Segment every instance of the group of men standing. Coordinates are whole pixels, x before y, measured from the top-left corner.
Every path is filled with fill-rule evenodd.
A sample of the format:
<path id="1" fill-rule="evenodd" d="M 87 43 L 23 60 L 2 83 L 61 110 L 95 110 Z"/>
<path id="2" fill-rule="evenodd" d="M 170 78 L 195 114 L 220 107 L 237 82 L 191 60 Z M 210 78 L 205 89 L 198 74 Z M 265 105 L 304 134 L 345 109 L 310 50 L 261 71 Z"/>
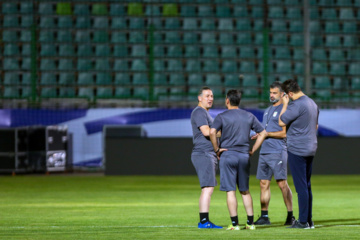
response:
<path id="1" fill-rule="evenodd" d="M 268 213 L 268 208 L 270 200 L 270 182 L 273 175 L 282 193 L 288 213 L 285 224 L 292 228 L 301 228 L 305 229 L 314 228 L 314 224 L 312 220 L 312 204 L 311 179 L 312 163 L 317 147 L 317 139 L 316 134 L 319 110 L 316 104 L 302 92 L 296 81 L 288 80 L 283 83 L 275 82 L 270 86 L 270 101 L 272 105 L 265 110 L 262 123 L 251 113 L 239 108 L 242 94 L 236 89 L 227 91 L 225 102 L 227 110 L 217 115 L 213 121 L 208 111 L 213 105 L 213 93 L 209 87 L 203 87 L 199 92 L 198 97 L 199 105 L 192 111 L 191 118 L 194 146 L 191 159 L 198 176 L 201 188 L 201 193 L 199 201 L 199 209 L 200 221 L 197 228 L 221 228 L 210 221 L 209 212 L 211 196 L 217 183 L 216 178 L 216 169 L 220 167 L 220 190 L 227 193 L 227 204 L 231 222 L 226 230 L 240 230 L 237 211 L 238 205 L 236 194 L 237 187 L 240 192 L 247 216 L 247 221 L 244 229 L 256 230 L 256 225 L 271 225 Z M 260 198 L 261 206 L 261 216 L 254 223 L 253 201 L 249 190 L 250 156 L 261 147 L 257 173 L 257 177 L 260 181 L 261 194 Z M 295 220 L 292 209 L 292 193 L 287 182 L 287 161 L 289 163 L 298 197 L 299 209 L 299 219 Z M 251 130 L 256 133 L 251 139 L 256 140 L 250 151 L 250 136 Z"/>

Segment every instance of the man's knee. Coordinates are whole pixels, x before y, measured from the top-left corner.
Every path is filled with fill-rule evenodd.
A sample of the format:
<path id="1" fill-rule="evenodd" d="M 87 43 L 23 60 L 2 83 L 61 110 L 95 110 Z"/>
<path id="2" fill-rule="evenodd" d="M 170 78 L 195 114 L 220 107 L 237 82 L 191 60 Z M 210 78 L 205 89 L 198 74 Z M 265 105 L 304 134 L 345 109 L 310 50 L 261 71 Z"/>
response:
<path id="1" fill-rule="evenodd" d="M 262 190 L 266 190 L 270 188 L 270 181 L 268 180 L 260 180 L 260 187 Z"/>
<path id="2" fill-rule="evenodd" d="M 284 190 L 288 189 L 288 185 L 287 180 L 277 180 L 277 183 L 280 189 L 283 190 Z"/>
<path id="3" fill-rule="evenodd" d="M 244 191 L 240 191 L 241 196 L 242 195 L 246 195 L 250 194 L 250 191 L 248 190 Z"/>

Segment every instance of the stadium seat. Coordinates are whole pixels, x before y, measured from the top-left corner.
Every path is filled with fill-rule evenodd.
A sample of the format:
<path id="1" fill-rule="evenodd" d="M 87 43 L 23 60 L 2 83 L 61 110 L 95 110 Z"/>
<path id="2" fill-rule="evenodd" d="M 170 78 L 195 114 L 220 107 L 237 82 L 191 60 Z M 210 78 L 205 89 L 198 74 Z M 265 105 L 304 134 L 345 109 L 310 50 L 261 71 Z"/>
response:
<path id="1" fill-rule="evenodd" d="M 205 78 L 205 85 L 207 86 L 214 87 L 218 86 L 222 86 L 221 76 L 218 74 L 207 74 Z"/>
<path id="2" fill-rule="evenodd" d="M 74 85 L 75 83 L 75 77 L 74 73 L 60 73 L 59 76 L 59 84 L 62 85 Z"/>
<path id="3" fill-rule="evenodd" d="M 67 71 L 73 70 L 74 66 L 73 65 L 73 60 L 71 59 L 60 59 L 59 62 L 58 66 L 58 70 L 62 70 Z"/>
<path id="4" fill-rule="evenodd" d="M 234 44 L 234 37 L 232 33 L 228 33 L 224 32 L 226 33 L 221 33 L 219 36 L 219 44 L 223 45 L 227 45 Z"/>
<path id="5" fill-rule="evenodd" d="M 218 57 L 218 48 L 214 46 L 206 46 L 206 44 L 203 48 L 203 57 L 205 58 L 209 58 Z"/>
<path id="6" fill-rule="evenodd" d="M 340 12 L 339 19 L 342 20 L 355 20 L 354 10 L 351 8 L 340 8 Z"/>
<path id="7" fill-rule="evenodd" d="M 53 15 L 54 13 L 54 5 L 52 3 L 48 3 L 40 2 L 38 6 L 38 13 L 41 15 Z"/>
<path id="8" fill-rule="evenodd" d="M 133 30 L 139 30 L 144 29 L 145 25 L 144 20 L 144 18 L 130 18 L 129 23 L 129 28 Z"/>
<path id="9" fill-rule="evenodd" d="M 112 98 L 113 96 L 113 91 L 112 87 L 97 87 L 96 90 L 96 97 L 99 98 Z"/>
<path id="10" fill-rule="evenodd" d="M 238 72 L 237 63 L 236 61 L 229 60 L 225 60 L 222 62 L 222 66 L 221 71 L 225 73 L 233 73 Z"/>
<path id="11" fill-rule="evenodd" d="M 78 76 L 78 79 L 77 84 L 80 85 L 87 85 L 91 86 L 95 84 L 94 83 L 93 74 L 88 72 L 80 72 Z"/>
<path id="12" fill-rule="evenodd" d="M 90 32 L 88 31 L 78 30 L 77 32 L 76 30 L 75 37 L 75 42 L 81 43 L 86 42 L 90 42 L 91 38 L 90 37 Z"/>
<path id="13" fill-rule="evenodd" d="M 274 33 L 272 37 L 272 44 L 277 45 L 287 45 L 287 38 L 286 34 L 280 33 Z"/>
<path id="14" fill-rule="evenodd" d="M 125 14 L 125 5 L 116 3 L 111 3 L 109 8 L 110 10 L 109 12 L 110 16 L 124 16 Z"/>
<path id="15" fill-rule="evenodd" d="M 96 17 L 92 20 L 94 21 L 93 24 L 93 28 L 106 29 L 109 27 L 109 22 L 107 17 Z"/>
<path id="16" fill-rule="evenodd" d="M 3 91 L 4 91 L 3 93 L 3 97 L 8 98 L 19 98 L 20 96 L 19 90 L 18 87 L 5 87 Z"/>
<path id="17" fill-rule="evenodd" d="M 276 6 L 269 6 L 269 10 L 268 17 L 271 18 L 284 18 L 284 12 L 282 7 Z"/>
<path id="18" fill-rule="evenodd" d="M 291 34 L 290 39 L 290 46 L 303 46 L 304 44 L 304 39 L 302 34 Z"/>
<path id="19" fill-rule="evenodd" d="M 171 75 L 170 73 L 169 80 L 169 85 L 172 86 L 184 86 L 185 84 L 185 79 L 183 74 L 172 73 Z"/>
<path id="20" fill-rule="evenodd" d="M 66 98 L 71 98 L 75 97 L 76 93 L 75 92 L 75 88 L 71 87 L 61 87 L 59 90 L 59 97 Z"/>
<path id="21" fill-rule="evenodd" d="M 253 62 L 246 61 L 242 61 L 240 65 L 240 72 L 242 73 L 251 72 L 255 72 L 255 63 Z"/>
<path id="22" fill-rule="evenodd" d="M 111 50 L 109 45 L 107 44 L 97 44 L 95 47 L 95 56 L 100 57 L 107 57 L 111 55 Z"/>
<path id="23" fill-rule="evenodd" d="M 252 38 L 250 33 L 238 33 L 236 38 L 236 43 L 243 45 L 253 44 L 252 43 Z"/>
<path id="24" fill-rule="evenodd" d="M 340 23 L 338 22 L 326 22 L 325 25 L 325 32 L 328 33 L 335 33 L 340 32 Z"/>
<path id="25" fill-rule="evenodd" d="M 78 16 L 84 15 L 85 16 L 89 16 L 90 14 L 90 6 L 87 4 L 75 4 L 74 7 L 74 14 Z"/>
<path id="26" fill-rule="evenodd" d="M 236 22 L 236 30 L 243 31 L 248 31 L 252 30 L 251 23 L 249 19 L 237 19 Z"/>
<path id="27" fill-rule="evenodd" d="M 196 32 L 185 32 L 183 35 L 183 43 L 186 44 L 194 44 L 198 42 L 198 36 Z"/>
<path id="28" fill-rule="evenodd" d="M 57 51 L 56 50 L 56 46 L 52 44 L 42 44 L 41 47 L 40 56 L 54 56 L 58 55 Z"/>
<path id="29" fill-rule="evenodd" d="M 155 45 L 153 48 L 153 52 L 155 57 L 164 57 L 165 55 L 165 49 L 164 45 Z"/>
<path id="30" fill-rule="evenodd" d="M 45 42 L 49 43 L 49 42 L 53 43 L 55 38 L 54 37 L 54 32 L 52 31 L 40 31 L 39 36 L 39 41 L 41 42 Z"/>
<path id="31" fill-rule="evenodd" d="M 327 60 L 326 51 L 324 48 L 313 48 L 312 51 L 311 55 L 313 60 Z"/>
<path id="32" fill-rule="evenodd" d="M 185 70 L 188 72 L 200 72 L 201 70 L 201 62 L 198 60 L 192 59 L 190 59 L 186 61 L 186 65 Z"/>
<path id="33" fill-rule="evenodd" d="M 337 2 L 337 6 L 351 6 L 353 5 L 352 0 L 338 0 Z M 355 0 L 354 6 L 356 6 L 356 2 Z"/>
<path id="34" fill-rule="evenodd" d="M 312 73 L 315 74 L 327 74 L 328 70 L 327 72 L 327 67 L 326 63 L 322 62 L 313 62 L 312 65 Z"/>
<path id="35" fill-rule="evenodd" d="M 348 90 L 349 86 L 348 85 L 348 81 L 345 79 L 343 79 L 339 77 L 335 77 L 333 80 L 333 82 L 332 89 L 337 90 Z"/>
<path id="36" fill-rule="evenodd" d="M 315 92 L 315 99 L 322 101 L 329 101 L 331 98 L 331 91 L 329 90 L 319 90 Z"/>
<path id="37" fill-rule="evenodd" d="M 277 61 L 276 64 L 276 72 L 279 73 L 290 73 L 292 72 L 291 61 Z"/>
<path id="38" fill-rule="evenodd" d="M 18 35 L 16 31 L 14 30 L 3 30 L 3 39 L 2 37 L 3 42 L 7 43 L 8 42 L 14 42 L 18 41 Z"/>
<path id="39" fill-rule="evenodd" d="M 254 20 L 253 29 L 251 29 L 258 32 L 262 32 L 264 28 L 264 21 L 262 20 L 256 19 L 258 20 Z"/>
<path id="40" fill-rule="evenodd" d="M 57 91 L 56 87 L 42 87 L 41 90 L 41 97 L 49 98 L 53 98 L 57 97 Z"/>
<path id="41" fill-rule="evenodd" d="M 34 21 L 34 17 L 31 15 L 22 15 L 21 19 L 20 23 L 21 22 L 20 26 L 23 28 L 29 28 L 33 25 Z M 40 21 L 40 26 L 46 26 L 46 24 L 41 22 Z M 51 26 L 52 26 L 52 22 L 47 23 Z M 53 19 L 52 19 L 48 21 L 53 21 Z"/>
<path id="42" fill-rule="evenodd" d="M 178 9 L 177 4 L 169 3 L 167 3 L 163 5 L 163 16 L 166 17 L 174 17 L 178 16 Z"/>
<path id="43" fill-rule="evenodd" d="M 180 34 L 179 32 L 169 31 L 165 33 L 165 43 L 172 43 L 172 44 L 176 43 L 180 43 L 181 39 Z"/>
<path id="44" fill-rule="evenodd" d="M 264 13 L 264 9 L 261 7 L 252 7 L 251 12 L 251 16 L 254 18 L 263 18 Z"/>
<path id="45" fill-rule="evenodd" d="M 155 86 L 165 86 L 169 85 L 167 83 L 167 78 L 165 74 L 159 73 L 155 73 L 154 76 L 153 81 Z"/>
<path id="46" fill-rule="evenodd" d="M 4 74 L 4 85 L 12 85 L 16 86 L 20 84 L 20 79 L 18 74 L 16 73 L 7 72 L 5 73 Z"/>
<path id="47" fill-rule="evenodd" d="M 345 55 L 343 49 L 329 49 L 329 60 L 336 61 L 344 61 L 345 59 Z"/>
<path id="48" fill-rule="evenodd" d="M 350 63 L 349 68 L 349 74 L 352 75 L 360 75 L 360 63 Z"/>
<path id="49" fill-rule="evenodd" d="M 195 18 L 185 18 L 183 21 L 183 30 L 196 30 L 198 28 L 197 25 L 197 19 Z"/>
<path id="50" fill-rule="evenodd" d="M 146 5 L 145 14 L 145 15 L 149 17 L 153 16 L 157 16 L 157 17 L 161 16 L 160 6 L 156 5 Z"/>
<path id="51" fill-rule="evenodd" d="M 93 49 L 91 45 L 87 44 L 82 44 L 78 46 L 77 55 L 80 57 L 84 57 L 93 56 L 94 52 L 93 54 Z"/>
<path id="52" fill-rule="evenodd" d="M 143 5 L 141 3 L 137 3 L 133 2 L 134 3 L 129 3 L 127 9 L 127 14 L 130 16 L 142 16 L 143 14 Z"/>
<path id="53" fill-rule="evenodd" d="M 203 71 L 206 72 L 218 72 L 219 70 L 219 66 L 218 61 L 214 60 L 204 60 L 203 63 Z"/>
<path id="54" fill-rule="evenodd" d="M 239 77 L 235 74 L 227 74 L 226 76 L 225 74 L 224 85 L 225 87 L 240 88 L 240 82 Z"/>
<path id="55" fill-rule="evenodd" d="M 343 46 L 346 47 L 354 47 L 358 46 L 358 42 L 359 43 L 357 38 L 353 35 L 344 35 L 343 38 Z"/>
<path id="56" fill-rule="evenodd" d="M 4 56 L 14 56 L 18 55 L 20 51 L 19 50 L 19 46 L 16 44 L 7 44 L 5 45 L 4 46 Z"/>
<path id="57" fill-rule="evenodd" d="M 153 91 L 154 97 L 155 99 L 160 100 L 164 100 L 168 98 L 168 91 L 167 87 L 154 87 Z"/>
<path id="58" fill-rule="evenodd" d="M 147 56 L 147 52 L 146 45 L 132 45 L 131 50 L 131 56 L 136 57 L 143 57 Z"/>
<path id="59" fill-rule="evenodd" d="M 301 21 L 294 20 L 290 22 L 290 24 L 289 31 L 292 32 L 303 32 L 303 22 Z"/>
<path id="60" fill-rule="evenodd" d="M 60 28 L 72 28 L 73 26 L 73 20 L 71 16 L 61 16 L 59 17 L 58 18 L 58 25 L 56 25 Z"/>
<path id="61" fill-rule="evenodd" d="M 19 18 L 17 17 L 12 16 L 14 15 L 4 15 L 3 18 L 3 27 L 8 28 L 14 28 L 19 27 Z"/>
<path id="62" fill-rule="evenodd" d="M 213 32 L 203 32 L 202 31 L 201 36 L 200 42 L 203 44 L 215 44 L 216 42 L 216 34 Z"/>
<path id="63" fill-rule="evenodd" d="M 136 87 L 135 89 L 134 87 L 133 98 L 137 99 L 148 100 L 149 98 L 149 89 L 146 87 Z"/>
<path id="64" fill-rule="evenodd" d="M 115 45 L 113 51 L 113 56 L 116 57 L 124 57 L 128 56 L 128 53 L 127 46 L 121 45 Z"/>
<path id="65" fill-rule="evenodd" d="M 282 20 L 272 20 L 271 25 L 271 31 L 276 32 L 286 32 L 287 30 L 286 21 Z"/>
<path id="66" fill-rule="evenodd" d="M 343 22 L 342 27 L 342 32 L 345 33 L 356 33 L 357 31 L 357 23 L 354 21 L 345 21 L 347 22 Z"/>
<path id="67" fill-rule="evenodd" d="M 88 28 L 92 27 L 91 26 L 91 21 L 90 17 L 86 16 L 78 16 L 76 19 L 75 27 L 79 29 Z"/>
<path id="68" fill-rule="evenodd" d="M 114 65 L 113 70 L 116 71 L 125 71 L 129 70 L 129 66 L 127 61 L 125 60 L 116 59 L 114 62 Z"/>
<path id="69" fill-rule="evenodd" d="M 360 90 L 360 78 L 356 77 L 357 78 L 352 78 L 351 81 L 351 89 L 354 90 Z"/>
<path id="70" fill-rule="evenodd" d="M 32 66 L 31 62 L 31 58 L 27 57 L 28 58 L 22 58 L 21 69 L 24 70 L 29 70 L 33 69 L 30 67 Z M 51 64 L 47 70 L 55 70 L 55 68 L 51 68 L 52 66 Z M 51 60 L 52 63 L 55 64 L 53 60 Z M 56 65 L 52 65 L 54 66 Z M 42 68 L 41 70 L 43 70 Z M 41 69 L 41 66 L 40 67 Z"/>
<path id="71" fill-rule="evenodd" d="M 187 5 L 181 5 L 180 8 L 181 6 L 180 15 L 183 17 L 196 17 L 196 8 L 195 6 Z M 183 19 L 186 20 L 186 18 Z"/>
<path id="72" fill-rule="evenodd" d="M 244 18 L 249 16 L 247 7 L 245 6 L 238 5 L 234 5 L 233 8 L 233 17 L 236 18 L 240 18 L 244 17 Z"/>
<path id="73" fill-rule="evenodd" d="M 92 12 L 91 10 L 92 15 L 108 15 L 108 11 L 107 6 L 108 5 L 100 3 L 96 3 L 92 5 Z"/>
<path id="74" fill-rule="evenodd" d="M 96 43 L 107 43 L 109 40 L 109 36 L 107 31 L 95 31 L 93 37 L 92 41 Z"/>
<path id="75" fill-rule="evenodd" d="M 287 47 L 278 47 L 276 48 L 275 49 L 275 56 L 274 54 L 275 59 L 289 59 L 291 58 L 290 49 Z"/>
<path id="76" fill-rule="evenodd" d="M 329 77 L 325 76 L 318 76 L 320 77 L 315 77 L 314 86 L 314 88 L 319 89 L 330 89 L 331 87 L 331 83 Z"/>
<path id="77" fill-rule="evenodd" d="M 111 28 L 114 29 L 127 29 L 126 19 L 125 19 L 122 17 L 112 17 L 111 22 Z M 112 34 L 116 33 L 117 32 L 113 32 Z"/>
<path id="78" fill-rule="evenodd" d="M 131 70 L 134 71 L 147 71 L 147 67 L 145 61 L 141 59 L 136 59 L 132 61 Z"/>
<path id="79" fill-rule="evenodd" d="M 245 74 L 242 80 L 242 85 L 244 88 L 251 87 L 258 87 L 259 85 L 258 80 L 256 75 L 250 75 L 246 74 L 246 76 Z"/>
<path id="80" fill-rule="evenodd" d="M 22 74 L 22 78 L 21 85 L 25 86 L 24 85 L 30 86 L 32 84 L 32 80 L 31 73 L 29 72 L 23 72 Z M 37 80 L 36 81 L 37 83 Z"/>
<path id="81" fill-rule="evenodd" d="M 293 59 L 296 60 L 303 60 L 304 58 L 304 50 L 301 48 L 294 48 L 293 51 Z"/>
<path id="82" fill-rule="evenodd" d="M 153 65 L 154 71 L 159 72 L 161 72 L 165 71 L 165 64 L 164 60 L 160 59 L 155 59 L 153 63 Z"/>
<path id="83" fill-rule="evenodd" d="M 182 57 L 182 47 L 179 45 L 169 45 L 167 49 L 167 56 L 170 57 Z"/>
<path id="84" fill-rule="evenodd" d="M 286 8 L 286 18 L 289 19 L 302 19 L 301 10 L 301 8 L 297 7 L 290 7 Z"/>
<path id="85" fill-rule="evenodd" d="M 165 29 L 172 30 L 176 30 L 180 28 L 180 22 L 179 18 L 169 18 L 165 19 Z"/>
<path id="86" fill-rule="evenodd" d="M 185 49 L 185 54 L 184 56 L 188 58 L 195 57 L 199 57 L 200 55 L 200 50 L 198 46 L 194 45 L 187 45 Z"/>
<path id="87" fill-rule="evenodd" d="M 122 32 L 113 32 L 111 36 L 111 43 L 126 43 L 127 41 L 126 34 Z M 142 36 L 142 40 L 140 37 L 140 41 L 143 40 L 144 42 L 144 36 Z M 138 40 L 137 38 L 136 40 Z"/>
<path id="88" fill-rule="evenodd" d="M 131 88 L 129 87 L 117 87 L 115 90 L 115 97 L 120 98 L 130 98 L 131 96 Z"/>
<path id="89" fill-rule="evenodd" d="M 93 65 L 90 59 L 78 59 L 77 66 L 77 70 L 82 71 L 86 71 L 91 70 L 93 69 Z"/>
<path id="90" fill-rule="evenodd" d="M 105 58 L 99 58 L 95 60 L 95 64 L 94 69 L 100 71 L 106 71 L 111 69 L 109 59 Z"/>
<path id="91" fill-rule="evenodd" d="M 112 83 L 112 79 L 111 75 L 107 72 L 97 72 L 95 75 L 95 81 L 96 85 L 111 85 Z"/>
<path id="92" fill-rule="evenodd" d="M 232 46 L 223 46 L 221 49 L 221 57 L 224 58 L 236 58 L 237 56 L 237 54 L 236 47 Z"/>
<path id="93" fill-rule="evenodd" d="M 221 5 L 219 4 L 215 9 L 215 11 L 216 17 L 221 18 L 231 17 L 231 11 L 230 6 L 226 5 Z"/>
<path id="94" fill-rule="evenodd" d="M 212 17 L 214 16 L 212 6 L 210 5 L 199 5 L 198 8 L 198 17 Z"/>
<path id="95" fill-rule="evenodd" d="M 323 8 L 322 11 L 321 17 L 322 19 L 331 20 L 335 20 L 339 17 L 337 17 L 336 9 L 334 8 Z"/>
<path id="96" fill-rule="evenodd" d="M 180 60 L 171 59 L 169 60 L 168 61 L 167 71 L 181 71 L 183 70 L 182 61 Z"/>
<path id="97" fill-rule="evenodd" d="M 203 79 L 201 74 L 195 73 L 191 73 L 193 74 L 189 74 L 188 79 L 188 85 L 191 86 L 196 86 L 200 88 L 200 86 L 203 86 Z"/>
<path id="98" fill-rule="evenodd" d="M 340 36 L 336 35 L 327 35 L 325 39 L 325 46 L 328 47 L 340 47 L 341 45 L 341 43 Z"/>
<path id="99" fill-rule="evenodd" d="M 22 46 L 21 55 L 24 56 L 31 56 L 31 45 L 29 44 L 23 44 Z"/>
<path id="100" fill-rule="evenodd" d="M 208 30 L 215 30 L 215 19 L 209 18 L 205 18 L 201 20 L 200 25 L 200 29 L 203 30 L 207 31 Z"/>
<path id="101" fill-rule="evenodd" d="M 130 85 L 130 77 L 128 73 L 117 73 L 115 74 L 114 83 L 116 85 L 122 85 L 120 86 Z"/>
<path id="102" fill-rule="evenodd" d="M 58 30 L 57 33 L 57 42 L 62 42 L 62 43 L 66 42 L 71 43 L 73 41 L 72 36 L 72 35 L 71 31 L 67 30 Z"/>
<path id="103" fill-rule="evenodd" d="M 218 22 L 218 30 L 227 31 L 232 31 L 234 30 L 233 21 L 232 19 L 227 19 L 228 18 L 224 19 L 219 19 Z"/>
<path id="104" fill-rule="evenodd" d="M 2 13 L 5 14 L 14 14 L 18 13 L 18 8 L 16 3 L 14 2 L 4 2 L 2 5 Z"/>
<path id="105" fill-rule="evenodd" d="M 63 3 L 61 2 L 56 4 L 56 14 L 59 15 L 72 15 L 72 11 L 71 4 L 69 3 Z"/>
<path id="106" fill-rule="evenodd" d="M 78 97 L 81 97 L 91 99 L 94 97 L 94 89 L 91 87 L 80 87 L 78 91 Z"/>

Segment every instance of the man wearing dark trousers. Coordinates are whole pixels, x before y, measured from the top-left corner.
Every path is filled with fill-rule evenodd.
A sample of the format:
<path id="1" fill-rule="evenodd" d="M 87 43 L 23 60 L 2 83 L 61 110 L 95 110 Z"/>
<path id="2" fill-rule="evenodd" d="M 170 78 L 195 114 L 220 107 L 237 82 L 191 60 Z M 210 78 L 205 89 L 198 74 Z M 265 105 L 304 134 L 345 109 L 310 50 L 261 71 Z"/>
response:
<path id="1" fill-rule="evenodd" d="M 268 209 L 271 195 L 270 190 L 270 183 L 273 175 L 282 193 L 287 210 L 287 217 L 284 225 L 292 225 L 293 221 L 294 221 L 292 205 L 292 193 L 287 181 L 287 159 L 286 134 L 286 126 L 280 127 L 278 122 L 280 113 L 282 109 L 282 102 L 281 97 L 284 93 L 280 82 L 275 82 L 270 85 L 270 101 L 272 105 L 264 111 L 263 119 L 262 123 L 269 136 L 264 141 L 261 147 L 256 177 L 260 180 L 260 185 L 261 193 L 260 197 L 261 207 L 261 215 L 259 219 L 255 221 L 255 225 L 270 225 L 271 223 L 268 213 Z M 256 138 L 256 134 L 252 139 Z"/>
<path id="2" fill-rule="evenodd" d="M 266 136 L 266 132 L 261 124 L 253 114 L 244 110 L 239 109 L 241 94 L 238 90 L 228 90 L 226 98 L 226 105 L 228 110 L 217 115 L 211 127 L 210 134 L 210 138 L 215 152 L 220 158 L 220 191 L 226 191 L 227 197 L 227 204 L 232 224 L 226 230 L 240 230 L 237 209 L 238 205 L 236 195 L 237 186 L 242 197 L 245 210 L 247 214 L 247 222 L 244 229 L 255 230 L 256 228 L 253 222 L 253 203 L 249 188 L 249 173 L 250 169 L 249 152 L 250 131 L 253 130 L 259 135 L 250 154 L 257 150 Z M 221 131 L 220 146 L 216 137 L 217 131 Z"/>
<path id="3" fill-rule="evenodd" d="M 191 118 L 191 122 L 193 134 L 193 145 L 194 145 L 191 157 L 192 162 L 196 170 L 199 180 L 201 188 L 201 194 L 199 200 L 199 209 L 200 221 L 198 224 L 198 228 L 222 228 L 221 226 L 217 226 L 209 220 L 209 212 L 211 196 L 217 183 L 216 178 L 216 171 L 218 167 L 218 160 L 216 154 L 213 152 L 212 145 L 209 138 L 210 127 L 213 122 L 213 118 L 209 115 L 208 110 L 212 107 L 213 101 L 213 94 L 211 89 L 207 87 L 204 87 L 200 89 L 198 96 L 198 106 L 192 111 Z"/>
<path id="4" fill-rule="evenodd" d="M 279 118 L 279 124 L 281 127 L 286 126 L 288 127 L 287 136 L 288 160 L 298 198 L 299 212 L 299 219 L 295 221 L 289 228 L 300 228 L 305 229 L 314 228 L 314 224 L 312 220 L 312 203 L 313 199 L 312 195 L 311 184 L 312 164 L 317 148 L 317 134 L 319 110 L 318 107 L 314 101 L 302 92 L 299 86 L 295 80 L 287 80 L 281 85 L 286 94 L 282 99 L 283 105 Z M 289 99 L 291 99 L 292 103 L 289 103 Z"/>

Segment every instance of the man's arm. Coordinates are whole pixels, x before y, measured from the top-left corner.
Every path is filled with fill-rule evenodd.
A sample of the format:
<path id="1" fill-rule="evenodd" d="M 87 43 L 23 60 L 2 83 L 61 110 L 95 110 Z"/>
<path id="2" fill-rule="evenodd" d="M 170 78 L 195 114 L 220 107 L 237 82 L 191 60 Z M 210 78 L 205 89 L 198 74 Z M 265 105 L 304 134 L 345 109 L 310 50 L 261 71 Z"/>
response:
<path id="1" fill-rule="evenodd" d="M 287 109 L 289 101 L 289 97 L 290 96 L 286 95 L 282 97 L 282 101 L 283 105 L 282 109 L 279 115 L 279 126 L 283 127 L 287 125 L 281 120 L 281 117 Z"/>
<path id="2" fill-rule="evenodd" d="M 210 132 L 210 127 L 208 125 L 204 125 L 199 128 L 202 133 L 205 137 L 209 137 L 210 135 L 209 136 Z"/>
<path id="3" fill-rule="evenodd" d="M 286 138 L 286 128 L 284 125 L 282 128 L 282 131 L 272 132 L 267 132 L 268 136 L 267 137 L 279 139 Z"/>
<path id="4" fill-rule="evenodd" d="M 253 146 L 252 150 L 249 152 L 250 156 L 254 154 L 253 153 L 257 151 L 257 150 L 261 145 L 267 136 L 269 134 L 265 131 L 267 130 L 262 130 L 264 131 L 260 132 L 258 136 L 254 145 Z"/>
<path id="5" fill-rule="evenodd" d="M 220 155 L 223 151 L 227 151 L 227 149 L 221 148 L 220 149 L 218 144 L 217 137 L 217 130 L 215 128 L 211 128 L 210 131 L 210 140 L 212 144 L 214 150 L 218 157 L 219 160 Z"/>

